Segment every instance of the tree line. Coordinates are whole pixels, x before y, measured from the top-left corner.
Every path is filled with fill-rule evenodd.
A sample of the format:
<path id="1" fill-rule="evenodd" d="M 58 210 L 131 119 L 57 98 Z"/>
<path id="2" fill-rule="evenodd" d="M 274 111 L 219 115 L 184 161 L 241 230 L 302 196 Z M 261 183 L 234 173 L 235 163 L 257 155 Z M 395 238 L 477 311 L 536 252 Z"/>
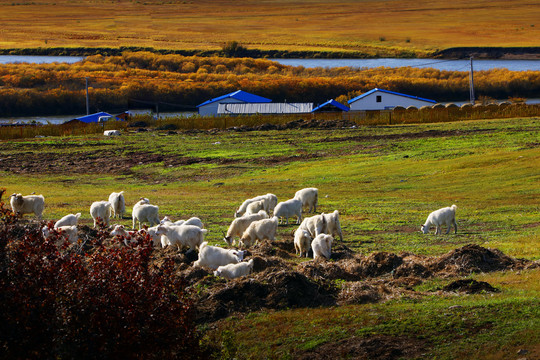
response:
<path id="1" fill-rule="evenodd" d="M 73 114 L 86 112 L 86 80 L 88 80 L 91 111 L 120 111 L 135 107 L 143 102 L 166 104 L 175 109 L 195 109 L 195 106 L 209 99 L 240 89 L 277 101 L 321 103 L 333 98 L 344 102 L 376 87 L 431 99 L 441 102 L 467 100 L 469 96 L 469 72 L 445 71 L 428 68 L 390 68 L 356 69 L 348 67 L 328 68 L 310 68 L 287 66 L 265 59 L 187 56 L 175 54 L 158 54 L 146 51 L 138 52 L 126 52 L 119 55 L 109 56 L 93 55 L 78 63 L 28 64 L 21 63 L 0 65 L 0 113 L 4 116 Z M 475 72 L 475 90 L 478 97 L 498 99 L 540 97 L 540 71 L 527 71 L 515 72 L 503 69 Z M 165 110 L 165 106 L 160 105 L 160 110 Z"/>

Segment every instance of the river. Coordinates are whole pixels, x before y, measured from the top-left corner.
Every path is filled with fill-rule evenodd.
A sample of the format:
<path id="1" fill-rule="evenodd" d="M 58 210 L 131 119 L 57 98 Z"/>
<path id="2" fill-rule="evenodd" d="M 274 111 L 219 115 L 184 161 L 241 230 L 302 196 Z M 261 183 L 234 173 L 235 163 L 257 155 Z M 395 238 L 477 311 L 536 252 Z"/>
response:
<path id="1" fill-rule="evenodd" d="M 271 59 L 274 61 L 284 65 L 301 66 L 308 68 L 320 67 L 327 68 L 344 67 L 365 68 L 388 67 L 392 68 L 403 67 L 428 68 L 434 68 L 439 70 L 456 71 L 470 71 L 470 60 L 465 60 L 413 59 L 378 58 L 380 59 Z M 540 71 L 540 60 L 490 60 L 480 59 L 478 60 L 473 60 L 473 67 L 474 71 L 489 70 L 497 68 L 505 68 L 512 71 Z"/>
<path id="2" fill-rule="evenodd" d="M 470 67 L 470 60 L 466 59 L 456 60 L 430 59 L 407 59 L 385 58 L 379 58 L 377 59 L 273 59 L 271 60 L 285 65 L 302 66 L 306 68 L 321 67 L 326 67 L 331 68 L 348 66 L 358 68 L 365 68 L 388 67 L 394 68 L 401 67 L 430 68 L 434 68 L 439 70 L 458 71 L 469 71 Z M 498 68 L 505 68 L 512 71 L 540 71 L 540 60 L 493 60 L 479 59 L 473 61 L 473 67 L 475 71 L 488 70 Z M 30 56 L 8 55 L 0 55 L 0 64 L 15 63 L 51 63 L 55 62 L 66 63 L 74 63 L 83 60 L 85 57 L 69 56 Z"/>

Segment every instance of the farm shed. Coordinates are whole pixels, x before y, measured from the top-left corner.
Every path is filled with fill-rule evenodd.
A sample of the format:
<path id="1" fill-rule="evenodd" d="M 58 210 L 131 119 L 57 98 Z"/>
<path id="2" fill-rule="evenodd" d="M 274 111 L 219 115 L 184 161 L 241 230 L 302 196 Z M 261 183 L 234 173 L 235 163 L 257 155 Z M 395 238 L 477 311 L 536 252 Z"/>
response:
<path id="1" fill-rule="evenodd" d="M 221 104 L 246 103 L 271 103 L 272 100 L 256 95 L 240 90 L 215 98 L 209 100 L 197 106 L 199 114 L 203 116 L 214 115 L 218 115 L 218 106 Z"/>
<path id="2" fill-rule="evenodd" d="M 405 108 L 412 106 L 419 108 L 423 106 L 431 106 L 437 102 L 433 100 L 422 98 L 416 96 L 399 93 L 382 89 L 375 88 L 363 94 L 348 101 L 351 111 L 382 110 L 392 109 L 397 106 L 400 106 Z"/>
<path id="3" fill-rule="evenodd" d="M 350 109 L 346 106 L 332 99 L 318 106 L 311 111 L 314 112 L 337 112 L 341 111 L 348 112 Z"/>
<path id="4" fill-rule="evenodd" d="M 88 115 L 79 117 L 71 120 L 69 121 L 77 120 L 81 122 L 88 123 L 98 123 L 100 118 L 104 117 L 113 118 L 109 120 L 113 120 L 117 121 L 121 120 L 112 115 L 108 113 L 104 112 L 100 112 Z"/>
<path id="5" fill-rule="evenodd" d="M 313 109 L 313 103 L 236 103 L 232 104 L 219 104 L 217 113 L 220 115 L 239 115 L 262 114 L 291 114 L 310 113 Z"/>

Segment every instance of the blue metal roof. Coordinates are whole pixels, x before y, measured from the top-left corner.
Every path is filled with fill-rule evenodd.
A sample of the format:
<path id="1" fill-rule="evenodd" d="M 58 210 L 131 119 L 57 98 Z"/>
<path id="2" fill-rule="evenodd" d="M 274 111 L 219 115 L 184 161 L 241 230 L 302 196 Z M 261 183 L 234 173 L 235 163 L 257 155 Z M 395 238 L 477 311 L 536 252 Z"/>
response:
<path id="1" fill-rule="evenodd" d="M 107 116 L 114 117 L 114 116 L 108 113 L 104 112 L 98 112 L 100 113 L 96 113 L 80 117 L 75 119 L 76 120 L 87 123 L 92 123 L 96 122 L 97 123 L 100 117 L 103 116 Z M 117 117 L 116 120 L 119 120 Z"/>
<path id="2" fill-rule="evenodd" d="M 438 103 L 434 100 L 428 99 L 415 96 L 391 91 L 377 88 L 375 88 L 367 92 L 348 101 L 349 105 L 350 104 L 373 93 L 378 91 L 381 92 L 400 96 L 414 99 L 428 102 L 433 103 Z"/>
<path id="3" fill-rule="evenodd" d="M 333 99 L 330 100 L 318 106 L 312 110 L 312 112 L 321 111 L 324 107 L 329 106 L 333 106 L 341 110 L 346 112 L 350 110 L 349 107 L 346 106 L 338 102 Z"/>
<path id="4" fill-rule="evenodd" d="M 253 103 L 268 103 L 272 102 L 272 100 L 240 90 L 208 100 L 197 106 L 199 107 L 228 98 L 233 98 L 244 102 Z"/>

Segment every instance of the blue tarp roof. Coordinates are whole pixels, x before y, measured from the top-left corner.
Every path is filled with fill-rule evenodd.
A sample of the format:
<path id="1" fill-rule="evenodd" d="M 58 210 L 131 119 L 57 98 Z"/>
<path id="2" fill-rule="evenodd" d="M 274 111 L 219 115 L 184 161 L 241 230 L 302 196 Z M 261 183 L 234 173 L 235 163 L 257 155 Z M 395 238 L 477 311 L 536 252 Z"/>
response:
<path id="1" fill-rule="evenodd" d="M 97 113 L 96 113 L 84 116 L 74 119 L 75 120 L 76 120 L 87 123 L 92 123 L 96 122 L 97 123 L 100 117 L 105 116 L 107 116 L 114 117 L 114 116 L 108 113 L 104 112 L 99 112 Z"/>
<path id="2" fill-rule="evenodd" d="M 367 92 L 348 101 L 349 104 L 367 96 L 375 92 L 379 91 L 385 93 L 401 96 L 414 99 L 428 102 L 433 103 L 438 103 L 434 100 L 428 99 L 415 96 L 411 95 L 404 94 L 387 90 L 376 88 L 373 89 Z"/>
<path id="3" fill-rule="evenodd" d="M 350 110 L 349 107 L 346 106 L 332 99 L 318 106 L 311 111 L 314 112 L 323 110 L 324 107 L 332 107 L 332 106 L 346 112 Z"/>
<path id="4" fill-rule="evenodd" d="M 268 103 L 272 102 L 272 100 L 240 90 L 208 100 L 197 106 L 199 107 L 228 98 L 233 98 L 244 102 L 253 103 Z"/>

